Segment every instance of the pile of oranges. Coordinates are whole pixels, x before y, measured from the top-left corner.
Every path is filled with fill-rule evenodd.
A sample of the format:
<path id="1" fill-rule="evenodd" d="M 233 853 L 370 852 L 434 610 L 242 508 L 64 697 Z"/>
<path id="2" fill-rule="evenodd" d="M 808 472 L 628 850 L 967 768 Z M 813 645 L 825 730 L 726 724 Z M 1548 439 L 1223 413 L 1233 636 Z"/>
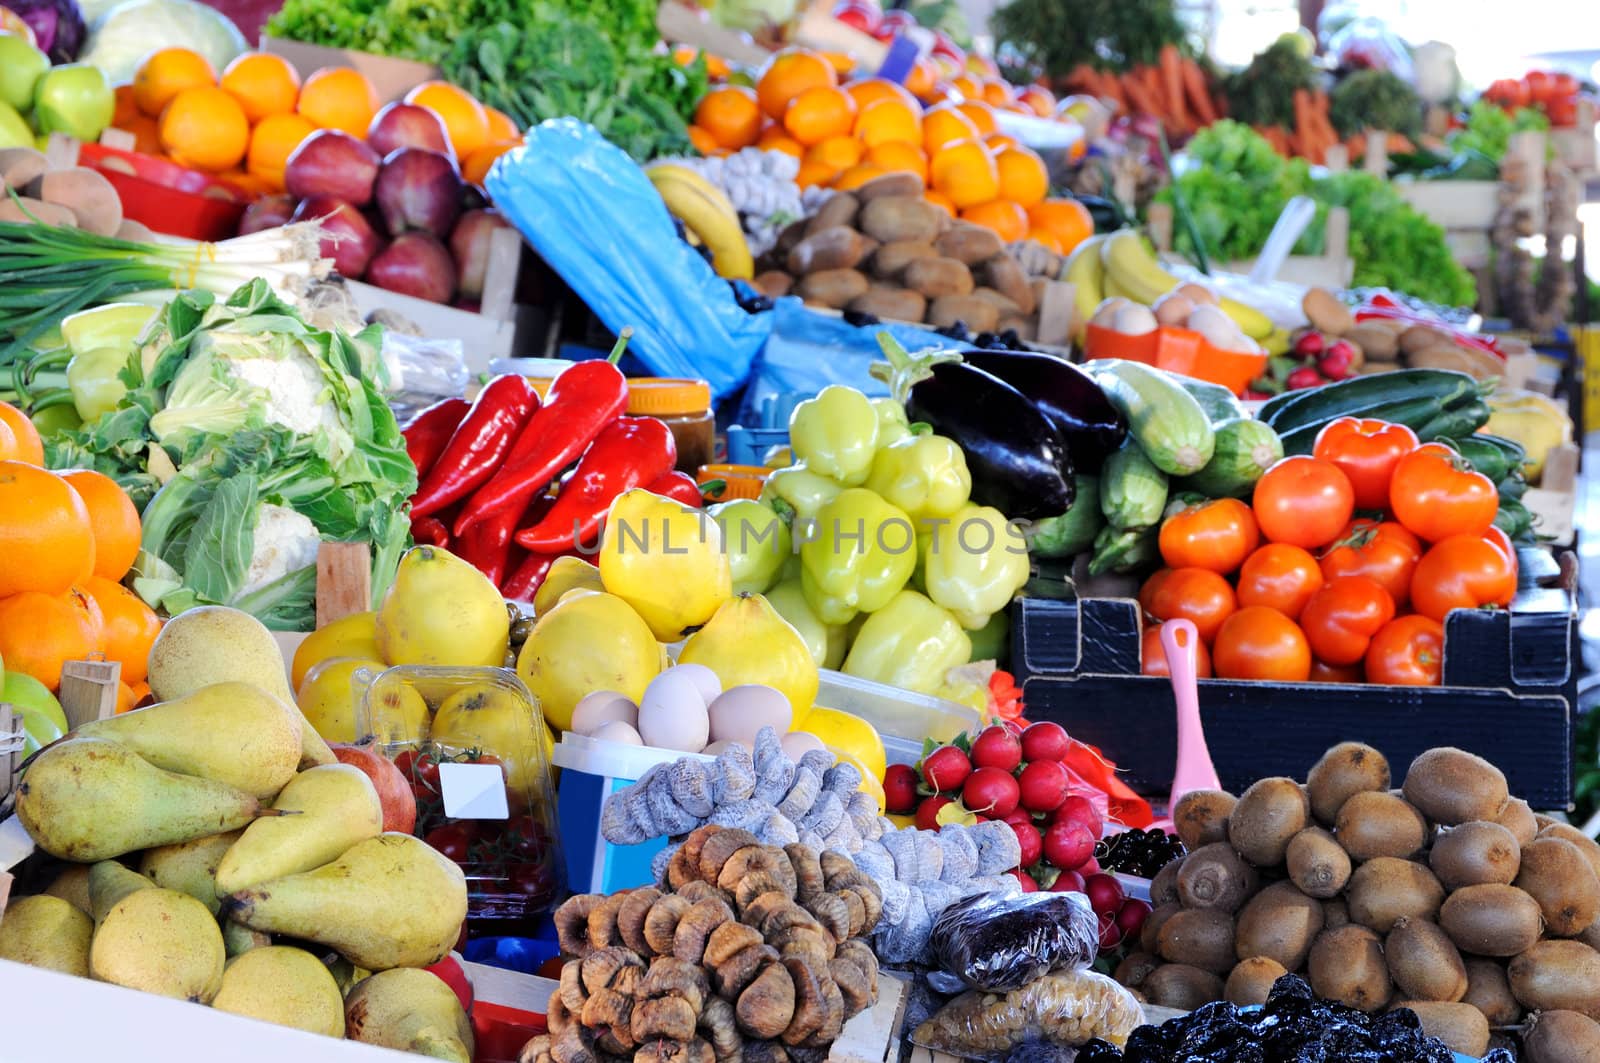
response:
<path id="1" fill-rule="evenodd" d="M 19 410 L 0 401 L 0 658 L 6 670 L 27 674 L 54 691 L 58 689 L 63 666 L 69 661 L 96 658 L 120 662 L 121 674 L 117 711 L 127 711 L 149 696 L 146 674 L 148 653 L 160 629 L 161 619 L 134 593 L 121 584 L 138 554 L 141 532 L 139 515 L 131 500 L 111 478 L 89 470 L 53 472 L 43 468 L 43 450 L 38 433 Z"/>
<path id="2" fill-rule="evenodd" d="M 165 156 L 186 167 L 219 175 L 252 192 L 280 192 L 287 159 L 303 140 L 318 129 L 337 129 L 364 138 L 381 102 L 371 80 L 352 68 L 327 67 L 302 80 L 294 66 L 280 56 L 261 52 L 243 53 L 218 74 L 206 58 L 189 49 L 175 47 L 156 50 L 141 63 L 131 84 L 119 87 L 113 126 L 135 135 L 137 151 Z M 480 182 L 495 158 L 522 140 L 514 121 L 447 83 L 434 81 L 418 86 L 405 98 L 439 114 L 467 180 Z"/>
<path id="3" fill-rule="evenodd" d="M 820 53 L 793 47 L 772 56 L 752 88 L 731 84 L 715 86 L 699 103 L 689 132 L 696 146 L 707 155 L 727 154 L 751 146 L 790 154 L 801 160 L 798 184 L 848 191 L 889 172 L 912 172 L 925 182 L 926 198 L 954 216 L 991 228 L 1005 241 L 1034 240 L 1059 253 L 1068 253 L 1094 230 L 1087 209 L 1072 199 L 1049 199 L 1049 174 L 1040 156 L 998 130 L 997 110 L 1049 116 L 1056 104 L 1045 89 L 1030 86 L 1020 94 L 996 77 L 983 82 L 966 73 L 940 83 L 922 66 L 904 86 L 875 76 L 841 83 L 837 65 Z"/>

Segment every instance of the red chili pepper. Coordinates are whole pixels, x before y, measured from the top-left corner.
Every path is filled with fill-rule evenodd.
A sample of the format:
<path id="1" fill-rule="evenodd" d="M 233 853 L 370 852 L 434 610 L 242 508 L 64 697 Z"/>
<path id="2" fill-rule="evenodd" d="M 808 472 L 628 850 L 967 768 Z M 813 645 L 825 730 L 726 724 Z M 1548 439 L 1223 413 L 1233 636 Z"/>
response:
<path id="1" fill-rule="evenodd" d="M 518 509 L 585 451 L 605 427 L 625 412 L 628 397 L 626 379 L 616 367 L 632 331 L 626 327 L 607 361 L 583 361 L 563 371 L 553 380 L 544 405 L 522 431 L 500 469 L 470 500 L 453 527 L 458 536 L 469 527 L 503 508 Z"/>
<path id="2" fill-rule="evenodd" d="M 471 408 L 471 404 L 461 398 L 449 398 L 434 404 L 421 411 L 403 430 L 408 454 L 417 469 L 419 479 L 427 476 Z"/>
<path id="3" fill-rule="evenodd" d="M 670 429 L 657 419 L 620 417 L 603 430 L 588 449 L 571 477 L 564 483 L 547 517 L 517 533 L 516 542 L 533 552 L 546 553 L 567 550 L 592 541 L 612 501 L 627 490 L 657 481 L 673 468 L 676 461 L 676 444 Z"/>
<path id="4" fill-rule="evenodd" d="M 703 507 L 704 499 L 700 485 L 691 477 L 680 471 L 674 470 L 645 485 L 645 489 L 654 494 L 673 499 L 687 506 L 698 508 Z"/>
<path id="5" fill-rule="evenodd" d="M 532 601 L 555 561 L 566 554 L 528 553 L 500 586 L 501 593 L 508 600 L 527 603 Z"/>
<path id="6" fill-rule="evenodd" d="M 482 391 L 412 500 L 413 515 L 425 516 L 435 513 L 470 494 L 489 480 L 515 442 L 518 433 L 540 407 L 538 396 L 525 377 L 517 373 L 496 377 Z"/>
<path id="7" fill-rule="evenodd" d="M 449 530 L 442 521 L 432 516 L 419 518 L 413 517 L 411 524 L 411 531 L 414 541 L 419 545 L 429 545 L 446 549 L 450 544 Z"/>

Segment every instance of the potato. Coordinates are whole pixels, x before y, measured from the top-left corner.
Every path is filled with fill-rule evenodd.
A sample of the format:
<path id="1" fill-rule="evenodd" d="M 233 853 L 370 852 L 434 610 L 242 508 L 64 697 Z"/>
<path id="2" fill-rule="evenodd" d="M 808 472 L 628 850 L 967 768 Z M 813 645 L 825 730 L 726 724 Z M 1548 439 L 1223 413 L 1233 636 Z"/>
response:
<path id="1" fill-rule="evenodd" d="M 958 222 L 936 240 L 936 248 L 943 257 L 955 259 L 969 266 L 976 266 L 1004 253 L 1004 246 L 999 237 L 993 230 L 972 223 Z"/>
<path id="2" fill-rule="evenodd" d="M 852 269 L 833 269 L 815 272 L 803 277 L 796 289 L 796 294 L 809 303 L 816 303 L 837 309 L 845 308 L 854 300 L 867 292 L 870 286 L 866 276 Z"/>
<path id="3" fill-rule="evenodd" d="M 789 274 L 779 270 L 769 270 L 755 277 L 752 285 L 763 294 L 771 298 L 776 298 L 789 294 L 795 282 Z"/>
<path id="4" fill-rule="evenodd" d="M 860 234 L 846 226 L 837 226 L 809 235 L 792 249 L 787 256 L 788 273 L 798 276 L 820 271 L 854 269 L 865 256 L 865 244 Z"/>
<path id="5" fill-rule="evenodd" d="M 978 272 L 987 285 L 1013 302 L 1022 314 L 1031 314 L 1036 308 L 1036 300 L 1031 282 L 1019 264 L 1008 254 L 1002 253 L 985 262 Z"/>
<path id="6" fill-rule="evenodd" d="M 999 310 L 994 304 L 976 296 L 968 295 L 945 295 L 934 299 L 927 313 L 926 322 L 940 328 L 962 323 L 970 330 L 976 332 L 993 331 L 999 320 Z"/>
<path id="7" fill-rule="evenodd" d="M 882 319 L 915 323 L 923 320 L 926 310 L 926 299 L 919 293 L 911 290 L 876 285 L 850 302 L 848 309 L 858 313 L 870 314 Z"/>
<path id="8" fill-rule="evenodd" d="M 885 174 L 867 182 L 855 190 L 854 197 L 863 204 L 882 198 L 920 198 L 924 190 L 924 182 L 915 174 L 897 171 Z"/>
<path id="9" fill-rule="evenodd" d="M 951 259 L 939 257 L 935 258 L 917 258 L 906 267 L 904 277 L 906 286 L 932 299 L 954 295 L 970 295 L 975 288 L 971 273 L 963 263 Z"/>
<path id="10" fill-rule="evenodd" d="M 873 256 L 871 271 L 875 277 L 885 280 L 899 279 L 912 262 L 918 259 L 939 257 L 932 245 L 926 241 L 908 240 L 882 244 Z"/>
<path id="11" fill-rule="evenodd" d="M 874 199 L 863 207 L 856 221 L 862 231 L 885 244 L 903 240 L 932 241 L 943 229 L 950 219 L 941 209 L 919 197 L 885 197 Z"/>
<path id="12" fill-rule="evenodd" d="M 850 227 L 855 222 L 861 203 L 858 197 L 848 192 L 838 192 L 831 196 L 806 223 L 805 233 L 808 237 L 828 229 L 841 226 Z"/>

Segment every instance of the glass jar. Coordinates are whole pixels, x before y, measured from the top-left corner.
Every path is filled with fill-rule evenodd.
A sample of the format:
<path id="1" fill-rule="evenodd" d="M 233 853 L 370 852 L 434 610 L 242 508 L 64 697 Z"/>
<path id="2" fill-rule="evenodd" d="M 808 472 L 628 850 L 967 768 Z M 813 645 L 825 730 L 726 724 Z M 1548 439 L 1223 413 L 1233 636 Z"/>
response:
<path id="1" fill-rule="evenodd" d="M 664 422 L 674 434 L 677 450 L 677 469 L 693 476 L 701 466 L 714 461 L 715 441 L 715 422 L 711 407 L 711 388 L 705 380 L 662 378 L 633 378 L 628 380 L 629 395 L 626 415 L 654 417 Z"/>

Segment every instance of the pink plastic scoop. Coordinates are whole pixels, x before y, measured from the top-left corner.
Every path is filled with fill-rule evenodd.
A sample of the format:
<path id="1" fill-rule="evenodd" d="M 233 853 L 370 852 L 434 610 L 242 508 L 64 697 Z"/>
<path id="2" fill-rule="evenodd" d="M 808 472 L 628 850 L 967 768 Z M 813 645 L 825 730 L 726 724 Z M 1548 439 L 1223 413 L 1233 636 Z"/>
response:
<path id="1" fill-rule="evenodd" d="M 1186 619 L 1174 619 L 1162 623 L 1160 635 L 1168 666 L 1176 704 L 1177 730 L 1177 761 L 1168 805 L 1169 817 L 1154 823 L 1155 827 L 1170 831 L 1175 828 L 1170 813 L 1184 795 L 1195 790 L 1220 789 L 1220 782 L 1207 747 L 1198 705 L 1197 674 L 1197 655 L 1198 633 L 1194 624 Z"/>

